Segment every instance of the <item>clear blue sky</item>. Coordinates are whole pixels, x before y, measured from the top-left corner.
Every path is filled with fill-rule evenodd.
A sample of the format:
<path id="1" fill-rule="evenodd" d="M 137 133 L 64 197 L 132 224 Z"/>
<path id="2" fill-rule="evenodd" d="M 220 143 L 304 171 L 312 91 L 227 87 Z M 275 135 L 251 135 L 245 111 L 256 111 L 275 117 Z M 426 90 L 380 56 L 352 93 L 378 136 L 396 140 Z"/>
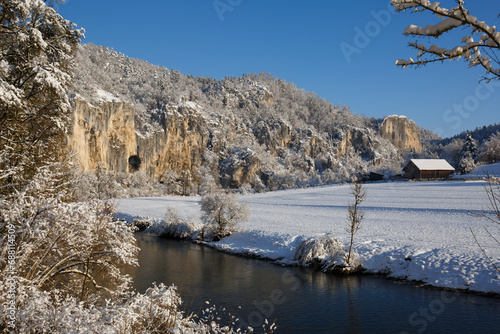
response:
<path id="1" fill-rule="evenodd" d="M 347 1 L 321 0 L 316 1 L 276 0 L 148 0 L 141 1 L 119 0 L 68 0 L 58 8 L 61 15 L 86 29 L 86 42 L 107 46 L 128 56 L 178 70 L 183 73 L 210 77 L 239 76 L 246 73 L 268 72 L 295 84 L 300 88 L 314 92 L 335 104 L 348 105 L 354 113 L 374 117 L 381 117 L 394 114 L 406 115 L 418 124 L 445 137 L 476 127 L 500 122 L 500 82 L 481 87 L 478 78 L 485 73 L 482 69 L 469 69 L 464 61 L 448 62 L 417 69 L 402 69 L 395 66 L 395 59 L 415 57 L 415 52 L 407 47 L 408 40 L 401 33 L 409 24 L 425 25 L 438 20 L 432 16 L 411 14 L 395 14 L 389 5 L 390 0 L 369 0 Z M 472 13 L 492 25 L 499 25 L 500 2 L 493 0 L 469 1 L 465 3 Z M 444 0 L 442 6 L 454 4 L 454 1 Z"/>

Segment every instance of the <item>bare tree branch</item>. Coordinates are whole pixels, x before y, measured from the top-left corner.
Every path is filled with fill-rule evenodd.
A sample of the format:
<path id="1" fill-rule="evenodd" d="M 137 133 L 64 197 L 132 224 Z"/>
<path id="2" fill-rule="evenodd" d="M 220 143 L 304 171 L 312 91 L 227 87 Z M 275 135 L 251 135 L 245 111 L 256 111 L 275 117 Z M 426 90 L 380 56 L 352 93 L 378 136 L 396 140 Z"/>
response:
<path id="1" fill-rule="evenodd" d="M 469 67 L 482 66 L 486 71 L 486 75 L 483 79 L 489 81 L 493 79 L 500 80 L 500 63 L 497 53 L 500 49 L 500 32 L 496 32 L 496 26 L 490 26 L 469 13 L 464 6 L 464 0 L 456 0 L 457 6 L 449 9 L 440 6 L 438 2 L 432 3 L 427 0 L 392 0 L 391 4 L 395 7 L 396 12 L 404 12 L 409 9 L 413 13 L 430 12 L 443 20 L 436 24 L 430 24 L 425 27 L 410 25 L 402 33 L 407 36 L 439 38 L 445 33 L 458 28 L 471 29 L 454 48 L 450 49 L 436 45 L 430 46 L 416 42 L 410 42 L 409 46 L 418 51 L 417 58 L 401 59 L 396 60 L 396 65 L 403 67 L 419 67 L 432 63 L 447 60 L 457 60 L 463 57 L 469 63 Z"/>
<path id="2" fill-rule="evenodd" d="M 472 228 L 470 226 L 470 230 L 473 236 L 476 243 L 481 250 L 484 255 L 488 260 L 494 267 L 500 274 L 500 268 L 496 266 L 496 265 L 492 260 L 487 254 L 484 249 L 479 242 L 474 233 Z"/>

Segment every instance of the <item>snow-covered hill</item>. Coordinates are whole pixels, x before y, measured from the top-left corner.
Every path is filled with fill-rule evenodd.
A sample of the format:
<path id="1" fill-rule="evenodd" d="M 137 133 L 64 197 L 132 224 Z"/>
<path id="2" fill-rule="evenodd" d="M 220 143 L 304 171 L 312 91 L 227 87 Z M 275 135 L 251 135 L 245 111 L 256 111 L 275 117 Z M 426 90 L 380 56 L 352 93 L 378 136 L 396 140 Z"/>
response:
<path id="1" fill-rule="evenodd" d="M 402 182 L 366 184 L 367 199 L 362 205 L 367 215 L 355 239 L 355 249 L 360 254 L 364 267 L 370 271 L 387 273 L 391 277 L 421 281 L 432 286 L 466 289 L 476 291 L 500 293 L 500 276 L 484 256 L 470 232 L 471 227 L 485 250 L 495 263 L 500 264 L 500 248 L 485 231 L 484 226 L 495 236 L 500 236 L 500 227 L 472 215 L 486 209 L 488 202 L 484 188 L 485 182 L 448 182 Z M 304 238 L 320 236 L 325 233 L 333 233 L 344 242 L 348 243 L 348 235 L 345 230 L 348 204 L 351 200 L 349 185 L 337 186 L 281 191 L 243 196 L 241 200 L 248 203 L 251 209 L 251 220 L 241 226 L 241 231 L 226 238 L 216 244 L 218 248 L 237 253 L 256 255 L 286 263 L 291 263 L 295 248 Z M 121 215 L 163 218 L 168 206 L 173 207 L 185 217 L 199 217 L 199 197 L 125 198 L 118 202 L 118 210 Z"/>
<path id="2" fill-rule="evenodd" d="M 367 175 L 372 171 L 399 173 L 408 151 L 422 152 L 421 131 L 413 121 L 401 116 L 390 116 L 383 120 L 353 114 L 347 106 L 337 105 L 282 79 L 276 78 L 268 73 L 252 74 L 222 79 L 195 77 L 129 57 L 108 48 L 86 43 L 78 48 L 72 90 L 74 113 L 73 132 L 70 136 L 71 147 L 85 172 L 91 172 L 99 162 L 109 170 L 121 173 L 142 170 L 153 180 L 163 181 L 175 174 L 178 181 L 184 173 L 184 182 L 190 181 L 189 195 L 200 185 L 202 180 L 193 174 L 207 174 L 207 169 L 224 188 L 253 187 L 257 192 L 265 186 L 269 190 L 283 189 L 350 180 Z M 123 117 L 131 123 L 134 132 L 122 131 Z M 246 161 L 238 158 L 241 151 L 253 151 Z M 137 166 L 130 166 L 126 163 L 130 157 L 142 163 Z M 132 115 L 123 115 L 122 109 L 133 110 Z"/>
<path id="3" fill-rule="evenodd" d="M 469 173 L 464 175 L 458 175 L 454 177 L 460 179 L 477 178 L 486 178 L 489 176 L 496 177 L 500 177 L 500 163 L 492 163 L 494 164 L 490 164 L 479 166 Z"/>

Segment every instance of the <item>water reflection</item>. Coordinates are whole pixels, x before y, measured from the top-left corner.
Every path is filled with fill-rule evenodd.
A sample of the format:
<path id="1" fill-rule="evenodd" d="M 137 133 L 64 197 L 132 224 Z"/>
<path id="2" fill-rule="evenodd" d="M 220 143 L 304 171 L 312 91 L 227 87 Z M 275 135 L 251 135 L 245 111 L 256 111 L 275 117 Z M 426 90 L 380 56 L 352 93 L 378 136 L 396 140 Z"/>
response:
<path id="1" fill-rule="evenodd" d="M 151 236 L 138 235 L 138 243 L 142 250 L 139 255 L 140 267 L 133 272 L 136 290 L 145 291 L 154 281 L 178 285 L 186 304 L 186 310 L 197 313 L 207 300 L 234 313 L 241 306 L 238 312 L 242 324 L 257 327 L 267 318 L 271 320 L 277 319 L 278 333 L 442 333 L 450 332 L 471 333 L 479 332 L 488 333 L 500 329 L 500 299 L 475 296 L 425 289 L 381 279 L 365 277 L 338 277 L 302 268 L 280 267 L 266 262 L 238 257 L 226 254 L 192 243 L 161 239 Z"/>

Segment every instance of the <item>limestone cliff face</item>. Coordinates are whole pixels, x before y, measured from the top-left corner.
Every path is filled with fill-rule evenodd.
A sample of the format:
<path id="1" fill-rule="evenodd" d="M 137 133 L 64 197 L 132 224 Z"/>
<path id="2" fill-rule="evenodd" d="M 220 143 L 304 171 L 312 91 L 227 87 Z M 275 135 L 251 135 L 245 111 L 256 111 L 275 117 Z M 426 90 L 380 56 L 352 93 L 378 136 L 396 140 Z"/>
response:
<path id="1" fill-rule="evenodd" d="M 73 106 L 74 111 L 72 128 L 68 138 L 68 147 L 74 152 L 83 172 L 91 172 L 99 162 L 110 171 L 121 172 L 129 172 L 135 169 L 144 170 L 152 178 L 161 178 L 167 170 L 181 173 L 184 169 L 192 171 L 201 165 L 203 153 L 206 148 L 208 140 L 204 118 L 189 104 L 169 108 L 161 116 L 160 124 L 162 129 L 146 135 L 136 133 L 134 123 L 134 107 L 124 102 L 101 102 L 99 107 L 93 106 L 82 100 L 75 100 Z"/>
<path id="2" fill-rule="evenodd" d="M 254 126 L 252 130 L 255 137 L 260 145 L 262 145 L 273 154 L 277 154 L 277 148 L 280 147 L 285 148 L 290 147 L 292 140 L 292 128 L 283 122 L 279 120 L 269 121 L 261 120 Z"/>
<path id="3" fill-rule="evenodd" d="M 307 173 L 324 170 L 335 166 L 336 161 L 349 154 L 356 154 L 376 166 L 381 164 L 384 158 L 409 149 L 420 151 L 422 147 L 418 130 L 414 122 L 399 116 L 386 117 L 378 129 L 371 127 L 358 127 L 347 125 L 338 129 L 338 133 L 320 134 L 312 130 L 295 128 L 278 119 L 263 119 L 252 125 L 238 123 L 238 119 L 227 116 L 204 113 L 202 107 L 193 102 L 184 102 L 177 106 L 169 106 L 153 115 L 156 124 L 154 131 L 138 131 L 135 127 L 135 111 L 133 106 L 124 102 L 101 101 L 97 107 L 85 101 L 76 99 L 73 104 L 74 110 L 72 129 L 68 137 L 68 147 L 75 152 L 83 172 L 91 172 L 99 162 L 109 170 L 122 173 L 137 170 L 145 171 L 150 178 L 162 180 L 166 172 L 180 173 L 187 170 L 193 172 L 203 164 L 206 151 L 211 151 L 214 168 L 218 168 L 221 184 L 226 187 L 239 187 L 247 183 L 253 185 L 259 177 L 265 184 L 265 175 L 272 175 L 274 171 L 269 169 L 269 156 L 250 148 L 261 147 L 277 160 L 281 159 L 284 164 L 293 164 L 295 168 Z M 266 91 L 258 88 L 259 98 L 268 97 Z M 247 146 L 236 147 L 241 142 Z"/>
<path id="4" fill-rule="evenodd" d="M 136 140 L 134 124 L 134 108 L 129 104 L 122 102 L 108 102 L 104 103 L 99 107 L 93 106 L 82 100 L 75 100 L 73 109 L 74 111 L 72 128 L 68 137 L 68 145 L 71 151 L 76 153 L 76 156 L 82 170 L 86 172 L 93 170 L 99 162 L 110 170 L 118 172 L 125 172 L 129 171 L 129 165 L 128 160 L 130 156 L 136 155 Z"/>
<path id="5" fill-rule="evenodd" d="M 141 169 L 145 170 L 152 178 L 160 178 L 168 171 L 173 171 L 179 173 L 185 170 L 193 171 L 197 168 L 201 166 L 203 154 L 206 149 L 209 140 L 209 136 L 205 119 L 194 107 L 183 103 L 180 107 L 169 107 L 166 112 L 161 115 L 160 124 L 163 131 L 145 136 L 137 136 L 137 153 L 142 162 Z"/>
<path id="6" fill-rule="evenodd" d="M 261 162 L 250 148 L 235 148 L 229 157 L 225 159 L 221 162 L 221 184 L 226 187 L 232 187 L 234 188 L 239 187 L 246 183 L 254 185 L 254 177 L 261 172 Z"/>
<path id="7" fill-rule="evenodd" d="M 344 156 L 348 153 L 349 149 L 353 150 L 360 153 L 365 156 L 370 155 L 374 145 L 373 140 L 373 134 L 367 129 L 363 128 L 351 127 L 349 126 L 342 129 L 340 141 L 337 146 L 337 152 L 339 156 Z"/>
<path id="8" fill-rule="evenodd" d="M 415 123 L 413 120 L 409 120 L 404 116 L 398 116 L 394 115 L 385 118 L 378 131 L 380 135 L 390 141 L 398 150 L 403 151 L 412 149 L 418 152 L 422 150 L 422 145 L 419 132 Z"/>

